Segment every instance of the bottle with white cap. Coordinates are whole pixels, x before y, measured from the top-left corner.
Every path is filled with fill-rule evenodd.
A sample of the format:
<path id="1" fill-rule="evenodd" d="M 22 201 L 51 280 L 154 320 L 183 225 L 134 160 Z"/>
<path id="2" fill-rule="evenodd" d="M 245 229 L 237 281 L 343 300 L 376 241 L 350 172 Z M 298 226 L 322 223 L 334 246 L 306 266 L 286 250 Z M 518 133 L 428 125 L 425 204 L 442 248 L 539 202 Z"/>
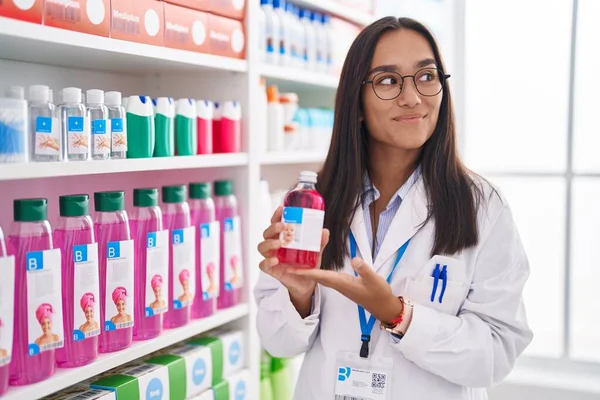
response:
<path id="1" fill-rule="evenodd" d="M 91 129 L 91 154 L 93 160 L 106 160 L 110 159 L 111 147 L 111 139 L 110 126 L 108 123 L 108 109 L 104 103 L 104 91 L 96 89 L 91 89 L 86 91 L 87 97 L 87 109 L 89 117 Z"/>
<path id="2" fill-rule="evenodd" d="M 29 102 L 30 133 L 31 153 L 31 160 L 37 162 L 53 162 L 62 160 L 60 133 L 60 127 L 55 114 L 55 107 L 50 101 L 50 90 L 48 86 L 42 85 L 33 85 L 28 88 Z"/>
<path id="3" fill-rule="evenodd" d="M 63 146 L 63 159 L 70 161 L 84 161 L 89 159 L 89 146 L 90 141 L 89 132 L 85 125 L 87 118 L 87 111 L 85 107 L 81 102 L 82 96 L 81 88 L 69 87 L 62 90 L 62 94 L 63 103 L 58 107 L 58 112 L 61 123 L 61 135 Z"/>
<path id="4" fill-rule="evenodd" d="M 171 157 L 175 155 L 175 102 L 173 98 L 167 97 L 160 97 L 156 99 L 155 110 L 155 140 L 154 157 Z"/>
<path id="5" fill-rule="evenodd" d="M 108 109 L 108 116 L 110 125 L 111 145 L 111 159 L 125 159 L 127 151 L 127 134 L 126 115 L 125 108 L 121 105 L 122 99 L 121 93 L 116 91 L 105 92 L 105 104 Z"/>

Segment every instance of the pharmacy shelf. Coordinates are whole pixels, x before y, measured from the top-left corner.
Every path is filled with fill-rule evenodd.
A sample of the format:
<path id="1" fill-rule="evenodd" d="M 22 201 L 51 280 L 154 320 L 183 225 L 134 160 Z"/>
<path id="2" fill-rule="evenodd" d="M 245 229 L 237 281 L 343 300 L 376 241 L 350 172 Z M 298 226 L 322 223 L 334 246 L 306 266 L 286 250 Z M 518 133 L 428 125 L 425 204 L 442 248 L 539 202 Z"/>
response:
<path id="1" fill-rule="evenodd" d="M 249 157 L 247 153 L 232 153 L 230 154 L 219 154 L 152 158 L 96 161 L 35 163 L 17 164 L 0 164 L 0 181 L 24 179 L 57 177 L 83 175 L 110 174 L 128 172 L 147 171 L 191 169 L 223 167 L 248 166 Z"/>
<path id="2" fill-rule="evenodd" d="M 243 72 L 247 71 L 247 61 L 229 58 L 119 40 L 66 30 L 0 17 L 0 57 L 5 59 L 79 68 L 135 73 L 146 72 L 181 71 L 198 71 L 198 69 Z"/>
<path id="3" fill-rule="evenodd" d="M 336 16 L 359 25 L 365 26 L 370 24 L 375 19 L 373 15 L 363 11 L 356 10 L 349 6 L 334 0 L 290 0 L 296 5 Z"/>
<path id="4" fill-rule="evenodd" d="M 260 160 L 262 165 L 270 165 L 293 164 L 318 164 L 323 163 L 326 157 L 326 153 L 317 151 L 312 152 L 284 152 L 266 153 L 261 156 Z"/>
<path id="5" fill-rule="evenodd" d="M 275 65 L 263 64 L 261 67 L 261 75 L 272 83 L 280 85 L 284 83 L 286 91 L 305 90 L 307 85 L 315 87 L 336 90 L 338 85 L 339 77 L 332 74 L 313 72 L 297 68 L 279 66 Z"/>
<path id="6" fill-rule="evenodd" d="M 221 311 L 214 315 L 201 320 L 197 320 L 183 327 L 171 330 L 166 330 L 158 338 L 140 342 L 134 342 L 132 346 L 127 349 L 115 353 L 101 354 L 96 361 L 84 367 L 69 369 L 58 369 L 54 375 L 45 381 L 36 384 L 20 387 L 11 387 L 1 400 L 21 400 L 41 398 L 109 370 L 190 338 L 218 327 L 245 317 L 249 314 L 249 305 L 243 304 Z"/>

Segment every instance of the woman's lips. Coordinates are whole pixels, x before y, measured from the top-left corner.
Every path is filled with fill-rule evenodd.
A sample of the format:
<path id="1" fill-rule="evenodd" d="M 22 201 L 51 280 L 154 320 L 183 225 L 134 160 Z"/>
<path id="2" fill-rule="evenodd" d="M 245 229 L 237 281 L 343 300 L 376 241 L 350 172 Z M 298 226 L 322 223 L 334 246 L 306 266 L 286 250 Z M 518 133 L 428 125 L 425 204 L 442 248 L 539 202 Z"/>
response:
<path id="1" fill-rule="evenodd" d="M 421 121 L 426 116 L 422 115 L 408 115 L 404 116 L 393 118 L 394 121 L 402 123 L 411 124 L 417 123 Z"/>

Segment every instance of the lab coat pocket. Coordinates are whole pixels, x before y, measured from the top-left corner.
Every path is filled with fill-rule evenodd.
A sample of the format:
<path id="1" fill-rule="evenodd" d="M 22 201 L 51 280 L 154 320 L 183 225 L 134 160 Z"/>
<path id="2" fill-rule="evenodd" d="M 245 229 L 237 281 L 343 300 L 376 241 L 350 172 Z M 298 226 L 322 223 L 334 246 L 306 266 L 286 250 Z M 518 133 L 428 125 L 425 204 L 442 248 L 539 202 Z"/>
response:
<path id="1" fill-rule="evenodd" d="M 442 280 L 438 280 L 436 286 L 434 277 L 421 275 L 415 279 L 409 278 L 406 283 L 404 294 L 406 298 L 420 305 L 432 308 L 450 315 L 456 316 L 466 298 L 467 290 L 467 285 L 462 282 L 447 280 L 445 287 Z"/>

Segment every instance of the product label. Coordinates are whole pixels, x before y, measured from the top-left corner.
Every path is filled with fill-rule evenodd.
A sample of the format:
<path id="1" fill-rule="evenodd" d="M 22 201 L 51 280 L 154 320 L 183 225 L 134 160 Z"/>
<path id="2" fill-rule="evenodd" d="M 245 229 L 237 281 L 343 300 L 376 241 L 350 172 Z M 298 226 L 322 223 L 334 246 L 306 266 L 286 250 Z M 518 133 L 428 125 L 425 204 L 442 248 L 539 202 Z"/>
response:
<path id="1" fill-rule="evenodd" d="M 10 363 L 11 357 L 13 338 L 14 312 L 14 298 L 15 276 L 15 260 L 14 256 L 0 257 L 0 271 L 2 275 L 2 279 L 0 279 L 0 367 Z"/>
<path id="2" fill-rule="evenodd" d="M 203 346 L 185 345 L 180 348 L 173 350 L 172 354 L 183 357 L 185 361 L 187 374 L 186 380 L 187 384 L 186 391 L 186 398 L 190 398 L 210 388 L 212 381 L 212 354 L 209 347 Z"/>
<path id="3" fill-rule="evenodd" d="M 148 317 L 164 313 L 168 310 L 169 270 L 169 230 L 162 230 L 164 231 L 148 232 L 146 240 L 146 281 L 145 316 Z"/>
<path id="4" fill-rule="evenodd" d="M 87 130 L 85 126 L 85 118 L 77 116 L 69 116 L 67 122 L 67 129 L 68 151 L 69 154 L 87 154 L 89 147 L 88 139 Z"/>
<path id="5" fill-rule="evenodd" d="M 58 127 L 55 119 L 50 117 L 38 116 L 35 121 L 35 154 L 42 155 L 47 155 L 58 156 L 60 153 L 60 144 Z"/>
<path id="6" fill-rule="evenodd" d="M 222 336 L 221 337 L 224 352 L 223 369 L 223 376 L 228 376 L 240 369 L 245 363 L 243 348 L 243 343 L 244 337 L 242 333 L 238 331 L 239 332 L 228 333 Z"/>
<path id="7" fill-rule="evenodd" d="M 194 299 L 195 287 L 195 226 L 182 229 L 174 229 L 172 232 L 173 270 L 173 278 L 175 281 L 173 285 L 174 290 L 173 297 L 173 309 L 179 309 L 191 305 Z"/>
<path id="8" fill-rule="evenodd" d="M 107 124 L 107 120 L 103 119 L 99 119 L 91 121 L 91 125 L 93 145 L 93 154 L 110 154 L 111 146 L 111 138 L 109 128 Z"/>
<path id="9" fill-rule="evenodd" d="M 200 243 L 200 263 L 201 273 L 202 295 L 204 301 L 219 296 L 220 282 L 220 225 L 218 221 L 200 225 L 201 236 Z"/>
<path id="10" fill-rule="evenodd" d="M 169 398 L 170 389 L 169 388 L 169 381 L 168 368 L 164 366 L 155 364 L 142 364 L 122 373 L 125 375 L 136 377 L 139 389 L 140 397 L 141 399 L 152 400 L 160 400 Z"/>
<path id="11" fill-rule="evenodd" d="M 112 118 L 111 123 L 112 152 L 127 152 L 127 130 L 125 120 L 122 118 Z"/>
<path id="12" fill-rule="evenodd" d="M 104 330 L 109 331 L 131 327 L 134 323 L 134 315 L 133 317 L 134 303 L 133 286 L 134 280 L 134 253 L 133 240 L 109 242 L 106 249 L 107 264 L 106 277 L 106 296 Z"/>
<path id="13" fill-rule="evenodd" d="M 283 212 L 282 221 L 284 225 L 284 229 L 280 236 L 282 243 L 282 247 L 287 248 L 315 252 L 320 252 L 321 239 L 325 212 L 320 210 L 306 208 L 292 207 L 284 207 Z"/>
<path id="14" fill-rule="evenodd" d="M 50 349 L 62 348 L 64 344 L 61 275 L 61 249 L 50 250 L 29 252 L 26 255 L 27 299 L 28 327 L 28 355 L 33 356 Z"/>
<path id="15" fill-rule="evenodd" d="M 241 230 L 239 217 L 227 218 L 224 221 L 224 261 L 223 259 L 225 276 L 224 275 L 225 282 L 224 286 L 226 291 L 230 291 L 241 286 L 243 281 L 243 267 L 241 251 Z"/>
<path id="16" fill-rule="evenodd" d="M 98 248 L 97 243 L 84 245 L 77 245 L 73 247 L 74 277 L 74 298 L 73 321 L 74 321 L 73 342 L 100 335 L 99 310 L 99 287 Z"/>

